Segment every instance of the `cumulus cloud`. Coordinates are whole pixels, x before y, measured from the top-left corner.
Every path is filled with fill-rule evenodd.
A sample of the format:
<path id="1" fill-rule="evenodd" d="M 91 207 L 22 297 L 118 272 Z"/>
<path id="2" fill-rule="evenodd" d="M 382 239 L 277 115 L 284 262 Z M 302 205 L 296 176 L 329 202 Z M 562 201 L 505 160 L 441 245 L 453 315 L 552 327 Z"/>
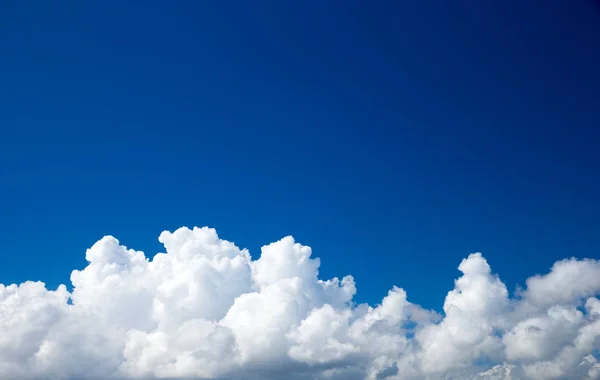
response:
<path id="1" fill-rule="evenodd" d="M 352 277 L 319 279 L 320 262 L 308 248 L 287 237 L 263 247 L 260 256 L 253 259 L 248 251 L 218 237 L 216 230 L 204 227 L 161 233 L 159 240 L 167 250 L 150 259 L 141 252 L 126 248 L 110 235 L 101 239 L 86 251 L 87 267 L 71 272 L 72 293 L 63 285 L 52 291 L 39 281 L 0 286 L 0 379 L 234 379 L 389 379 L 540 379 L 579 378 L 600 379 L 600 364 L 596 356 L 600 344 L 600 268 L 599 261 L 570 259 L 556 262 L 548 274 L 532 276 L 521 291 L 513 297 L 479 252 L 466 257 L 457 268 L 462 273 L 446 296 L 442 315 L 410 302 L 404 289 L 393 287 L 377 305 L 355 304 L 356 285 Z"/>

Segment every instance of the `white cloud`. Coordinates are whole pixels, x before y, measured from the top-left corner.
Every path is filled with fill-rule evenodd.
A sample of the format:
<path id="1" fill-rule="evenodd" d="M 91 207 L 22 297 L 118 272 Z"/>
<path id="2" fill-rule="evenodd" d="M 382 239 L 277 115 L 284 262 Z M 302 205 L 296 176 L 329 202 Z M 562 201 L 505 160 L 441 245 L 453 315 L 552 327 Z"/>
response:
<path id="1" fill-rule="evenodd" d="M 525 296 L 531 304 L 540 307 L 545 307 L 556 304 L 570 304 L 579 300 L 585 297 L 590 297 L 596 295 L 600 290 L 600 262 L 596 260 L 577 260 L 573 258 L 559 261 L 554 264 L 550 273 L 543 276 L 537 275 L 532 277 L 527 280 L 527 289 Z"/>
<path id="2" fill-rule="evenodd" d="M 481 379 L 600 378 L 600 364 L 594 355 L 600 347 L 600 276 L 599 261 L 569 259 L 555 263 L 549 274 L 532 276 L 517 298 L 510 298 L 507 290 L 480 253 L 470 255 L 459 264 L 461 275 L 445 299 L 443 316 L 411 303 L 404 290 L 394 286 L 377 306 L 353 303 L 356 286 L 351 276 L 326 280 L 318 279 L 319 261 L 308 248 L 288 237 L 264 247 L 259 258 L 252 259 L 249 252 L 219 238 L 215 230 L 207 228 L 182 229 L 162 233 L 159 238 L 167 250 L 150 260 L 143 253 L 122 247 L 114 237 L 104 237 L 86 252 L 87 267 L 70 275 L 74 290 L 70 294 L 64 286 L 49 291 L 41 282 L 27 282 L 17 285 L 0 285 L 0 379 L 223 379 L 249 379 Z"/>

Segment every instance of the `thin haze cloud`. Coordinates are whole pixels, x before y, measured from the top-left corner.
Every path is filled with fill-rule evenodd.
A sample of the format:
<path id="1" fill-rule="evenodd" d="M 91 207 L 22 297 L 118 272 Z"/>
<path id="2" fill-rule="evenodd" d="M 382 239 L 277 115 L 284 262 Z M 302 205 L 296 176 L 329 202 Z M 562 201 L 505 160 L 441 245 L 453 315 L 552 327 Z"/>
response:
<path id="1" fill-rule="evenodd" d="M 504 283 L 494 273 L 480 253 L 471 254 L 459 264 L 460 276 L 446 297 L 442 315 L 410 302 L 404 289 L 393 287 L 377 306 L 353 303 L 356 285 L 352 276 L 323 280 L 318 278 L 319 259 L 313 257 L 311 249 L 288 237 L 263 247 L 260 257 L 253 259 L 248 251 L 218 237 L 215 230 L 206 227 L 164 232 L 158 237 L 168 251 L 149 260 L 143 253 L 122 246 L 114 237 L 106 236 L 85 252 L 88 266 L 71 274 L 72 293 L 63 285 L 48 291 L 43 283 L 29 281 L 18 285 L 0 286 L 0 378 L 41 379 L 281 379 L 505 379 L 600 378 L 600 365 L 592 354 L 599 348 L 600 324 L 600 262 L 570 258 L 556 263 L 548 274 L 532 276 L 518 294 L 511 298 Z"/>

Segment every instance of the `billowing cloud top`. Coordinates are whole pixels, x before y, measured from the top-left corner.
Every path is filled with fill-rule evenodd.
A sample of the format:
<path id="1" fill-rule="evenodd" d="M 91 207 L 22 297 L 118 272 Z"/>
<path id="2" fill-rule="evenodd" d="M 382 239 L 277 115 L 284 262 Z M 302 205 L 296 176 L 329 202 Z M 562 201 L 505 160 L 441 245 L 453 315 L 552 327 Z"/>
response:
<path id="1" fill-rule="evenodd" d="M 87 267 L 72 272 L 73 293 L 63 285 L 49 291 L 42 282 L 26 282 L 19 285 L 0 285 L 0 378 L 5 379 L 340 379 L 507 379 L 600 378 L 600 365 L 594 355 L 600 347 L 600 285 L 600 265 L 599 261 L 569 259 L 555 263 L 549 274 L 533 276 L 514 299 L 480 253 L 472 254 L 457 267 L 463 273 L 445 299 L 443 316 L 410 303 L 404 290 L 395 286 L 375 307 L 352 302 L 356 289 L 352 276 L 323 280 L 318 278 L 319 260 L 312 257 L 311 249 L 287 237 L 262 248 L 261 256 L 254 261 L 248 252 L 218 237 L 216 231 L 207 227 L 164 232 L 159 237 L 167 252 L 148 260 L 143 253 L 123 247 L 114 237 L 106 236 L 86 251 Z"/>

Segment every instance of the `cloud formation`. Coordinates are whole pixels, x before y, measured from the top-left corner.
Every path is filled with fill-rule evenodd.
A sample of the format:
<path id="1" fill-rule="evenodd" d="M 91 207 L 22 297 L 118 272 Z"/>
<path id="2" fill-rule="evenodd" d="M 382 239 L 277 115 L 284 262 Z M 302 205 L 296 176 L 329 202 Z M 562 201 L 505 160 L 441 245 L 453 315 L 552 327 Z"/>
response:
<path id="1" fill-rule="evenodd" d="M 249 252 L 219 238 L 215 230 L 206 227 L 163 232 L 158 239 L 167 249 L 150 260 L 143 253 L 126 248 L 110 235 L 103 238 L 86 251 L 87 267 L 71 272 L 72 293 L 63 285 L 52 291 L 39 281 L 0 286 L 0 378 L 5 379 L 249 379 L 390 379 L 546 379 L 577 378 L 600 379 L 600 365 L 594 355 L 600 347 L 600 282 L 600 261 L 571 259 L 556 262 L 548 274 L 532 276 L 513 298 L 480 253 L 471 254 L 459 264 L 460 275 L 444 301 L 443 316 L 410 302 L 404 289 L 393 287 L 377 306 L 353 303 L 356 286 L 353 277 L 318 279 L 319 259 L 312 256 L 311 249 L 287 237 L 263 247 L 260 257 L 252 260 Z"/>

